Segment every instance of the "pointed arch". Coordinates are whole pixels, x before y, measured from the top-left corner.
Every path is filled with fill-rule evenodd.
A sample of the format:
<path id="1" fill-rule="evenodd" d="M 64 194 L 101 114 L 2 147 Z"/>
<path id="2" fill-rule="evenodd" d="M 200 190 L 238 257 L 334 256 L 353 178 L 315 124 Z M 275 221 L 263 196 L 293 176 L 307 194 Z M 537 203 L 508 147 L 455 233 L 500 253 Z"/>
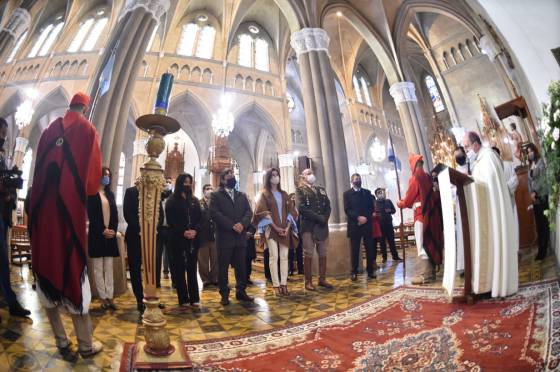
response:
<path id="1" fill-rule="evenodd" d="M 272 114 L 262 106 L 258 103 L 254 101 L 251 101 L 241 105 L 233 112 L 234 120 L 237 126 L 239 120 L 242 116 L 251 112 L 252 110 L 261 120 L 261 124 L 262 128 L 268 130 L 273 137 L 275 141 L 279 144 L 279 148 L 286 149 L 286 140 L 284 137 L 282 130 Z"/>

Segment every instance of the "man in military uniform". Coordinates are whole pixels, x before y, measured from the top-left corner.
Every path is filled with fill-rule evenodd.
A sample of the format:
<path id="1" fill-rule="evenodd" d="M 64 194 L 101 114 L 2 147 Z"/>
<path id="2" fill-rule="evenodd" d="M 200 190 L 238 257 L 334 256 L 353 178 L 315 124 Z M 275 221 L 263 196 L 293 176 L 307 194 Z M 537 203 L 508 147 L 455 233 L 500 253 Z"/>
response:
<path id="1" fill-rule="evenodd" d="M 327 255 L 328 235 L 328 222 L 331 212 L 330 201 L 324 188 L 315 185 L 316 179 L 312 169 L 307 169 L 302 172 L 303 184 L 298 188 L 296 194 L 298 209 L 301 220 L 300 225 L 302 236 L 304 260 L 305 290 L 313 291 L 316 289 L 313 285 L 312 280 L 312 260 L 315 249 L 317 249 L 319 256 L 319 286 L 329 289 L 334 288 L 326 280 Z"/>

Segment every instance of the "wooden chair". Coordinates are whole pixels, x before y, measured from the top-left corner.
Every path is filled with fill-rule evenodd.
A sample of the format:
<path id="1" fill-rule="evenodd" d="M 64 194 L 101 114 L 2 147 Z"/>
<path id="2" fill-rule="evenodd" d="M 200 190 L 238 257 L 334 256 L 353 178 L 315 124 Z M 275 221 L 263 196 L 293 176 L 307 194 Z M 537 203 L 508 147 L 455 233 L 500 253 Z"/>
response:
<path id="1" fill-rule="evenodd" d="M 12 264 L 20 266 L 20 272 L 21 270 L 21 266 L 26 263 L 31 267 L 31 246 L 29 236 L 27 230 L 27 226 L 19 225 L 12 227 L 10 236 L 11 260 Z"/>

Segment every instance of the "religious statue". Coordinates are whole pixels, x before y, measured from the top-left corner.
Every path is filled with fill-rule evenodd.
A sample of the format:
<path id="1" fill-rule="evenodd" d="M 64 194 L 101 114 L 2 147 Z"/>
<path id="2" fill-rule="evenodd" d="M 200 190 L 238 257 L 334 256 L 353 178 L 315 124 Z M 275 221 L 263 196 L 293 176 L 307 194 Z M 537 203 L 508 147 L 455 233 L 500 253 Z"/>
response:
<path id="1" fill-rule="evenodd" d="M 181 153 L 178 148 L 178 143 L 174 143 L 174 148 L 170 153 L 168 150 L 165 162 L 165 177 L 170 178 L 174 180 L 176 179 L 178 175 L 184 173 L 184 168 L 185 164 L 184 155 L 185 150 L 183 145 L 183 152 Z"/>

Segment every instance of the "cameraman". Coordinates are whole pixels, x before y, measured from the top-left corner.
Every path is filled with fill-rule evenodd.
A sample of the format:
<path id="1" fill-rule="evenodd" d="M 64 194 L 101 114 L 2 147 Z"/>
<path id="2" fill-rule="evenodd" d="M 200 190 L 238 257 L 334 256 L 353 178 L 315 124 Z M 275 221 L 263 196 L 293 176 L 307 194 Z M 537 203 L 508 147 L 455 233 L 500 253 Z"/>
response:
<path id="1" fill-rule="evenodd" d="M 11 288 L 10 277 L 10 272 L 8 254 L 7 235 L 6 233 L 7 229 L 4 216 L 7 214 L 7 209 L 10 208 L 11 199 L 13 194 L 0 183 L 0 209 L 2 218 L 0 218 L 0 288 L 9 307 L 9 313 L 13 316 L 25 317 L 31 314 L 30 311 L 22 307 L 18 301 L 16 295 Z M 7 136 L 8 128 L 8 124 L 4 118 L 0 118 L 0 172 L 8 170 L 5 158 L 4 143 Z M 12 209 L 9 209 L 9 213 L 11 214 Z"/>

